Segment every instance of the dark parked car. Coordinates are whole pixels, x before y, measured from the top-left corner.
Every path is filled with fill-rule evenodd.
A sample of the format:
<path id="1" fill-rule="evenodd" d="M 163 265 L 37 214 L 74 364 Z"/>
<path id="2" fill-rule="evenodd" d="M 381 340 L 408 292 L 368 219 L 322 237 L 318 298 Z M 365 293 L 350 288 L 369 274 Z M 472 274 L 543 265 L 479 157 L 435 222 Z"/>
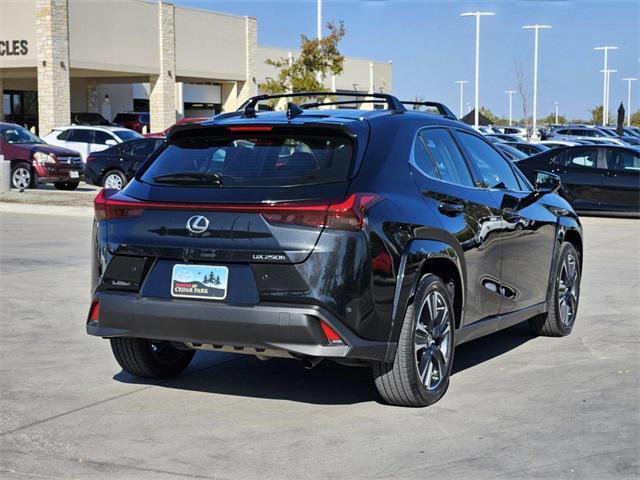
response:
<path id="1" fill-rule="evenodd" d="M 106 119 L 99 113 L 93 112 L 71 112 L 71 125 L 98 126 L 113 126 L 116 125 L 110 122 Z"/>
<path id="2" fill-rule="evenodd" d="M 517 162 L 523 159 L 528 158 L 528 155 L 510 145 L 510 144 L 499 142 L 495 142 L 494 145 L 497 149 L 507 156 L 507 158 L 513 162 Z"/>
<path id="3" fill-rule="evenodd" d="M 99 152 L 92 153 L 87 159 L 85 169 L 85 181 L 91 184 L 119 190 L 123 188 L 133 176 L 138 168 L 151 153 L 164 143 L 164 138 L 146 138 L 124 142 Z"/>
<path id="4" fill-rule="evenodd" d="M 128 113 L 118 113 L 115 117 L 113 121 L 114 124 L 142 133 L 144 129 L 148 132 L 150 127 L 150 117 L 149 113 L 143 112 L 132 112 Z"/>
<path id="5" fill-rule="evenodd" d="M 310 369 L 325 357 L 349 365 L 371 365 L 378 390 L 386 403 L 421 407 L 436 402 L 447 391 L 455 346 L 526 320 L 539 335 L 562 336 L 570 333 L 576 319 L 582 261 L 582 235 L 579 220 L 568 203 L 553 192 L 559 188 L 558 176 L 540 172 L 535 187 L 481 135 L 461 123 L 442 105 L 443 116 L 407 110 L 393 95 L 371 94 L 373 102 L 387 104 L 381 110 L 315 109 L 322 101 L 301 107 L 291 102 L 285 111 L 261 112 L 257 102 L 280 97 L 252 97 L 240 111 L 217 116 L 214 120 L 172 129 L 165 144 L 148 159 L 123 191 L 103 190 L 96 199 L 93 249 L 92 300 L 87 319 L 87 333 L 109 339 L 115 357 L 125 371 L 140 377 L 159 378 L 175 376 L 187 368 L 196 348 L 253 354 L 261 358 L 293 357 Z"/>
<path id="6" fill-rule="evenodd" d="M 632 147 L 608 146 L 589 146 L 562 147 L 519 161 L 518 166 L 529 178 L 533 178 L 536 170 L 546 170 L 561 176 L 562 182 L 561 195 L 569 201 L 576 210 L 584 212 L 600 212 L 640 214 L 640 150 Z"/>
<path id="7" fill-rule="evenodd" d="M 516 149 L 524 153 L 528 156 L 534 155 L 540 153 L 551 150 L 550 148 L 544 145 L 539 144 L 535 144 L 523 142 L 507 142 L 507 144 Z"/>
<path id="8" fill-rule="evenodd" d="M 11 186 L 18 189 L 37 188 L 38 183 L 53 183 L 56 188 L 62 190 L 74 190 L 83 177 L 83 169 L 80 156 L 77 152 L 55 146 L 49 145 L 23 127 L 13 124 L 0 122 L 0 155 L 4 156 L 5 161 L 11 161 Z"/>

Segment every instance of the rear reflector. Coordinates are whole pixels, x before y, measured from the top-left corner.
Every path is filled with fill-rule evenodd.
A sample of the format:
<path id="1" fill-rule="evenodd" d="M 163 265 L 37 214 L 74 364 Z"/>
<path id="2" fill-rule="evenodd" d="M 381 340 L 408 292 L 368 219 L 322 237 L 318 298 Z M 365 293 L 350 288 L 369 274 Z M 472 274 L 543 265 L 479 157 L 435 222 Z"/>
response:
<path id="1" fill-rule="evenodd" d="M 320 319 L 320 324 L 324 334 L 328 342 L 333 345 L 343 345 L 344 343 L 338 333 L 330 327 L 327 323 Z"/>
<path id="2" fill-rule="evenodd" d="M 273 223 L 297 225 L 320 228 L 325 227 L 334 229 L 355 231 L 363 228 L 365 210 L 381 199 L 376 194 L 360 193 L 353 194 L 344 200 L 336 202 L 301 202 L 250 204 L 209 204 L 145 202 L 127 196 L 116 190 L 103 189 L 97 196 L 94 202 L 95 219 L 98 221 L 137 216 L 148 210 L 172 210 L 228 212 L 261 214 L 268 222 Z"/>
<path id="3" fill-rule="evenodd" d="M 88 320 L 90 322 L 98 322 L 99 318 L 99 301 L 97 300 L 93 300 L 90 308 Z"/>

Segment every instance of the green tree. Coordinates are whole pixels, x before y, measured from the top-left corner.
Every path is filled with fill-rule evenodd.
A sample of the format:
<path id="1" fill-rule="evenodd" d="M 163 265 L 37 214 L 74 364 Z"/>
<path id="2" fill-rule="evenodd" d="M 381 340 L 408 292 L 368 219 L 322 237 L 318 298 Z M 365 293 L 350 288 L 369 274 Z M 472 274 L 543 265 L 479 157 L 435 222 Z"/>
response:
<path id="1" fill-rule="evenodd" d="M 598 124 L 602 124 L 603 118 L 603 106 L 601 105 L 597 105 L 588 111 L 591 113 L 591 118 L 590 123 Z"/>
<path id="2" fill-rule="evenodd" d="M 640 110 L 638 110 L 632 114 L 631 115 L 631 124 L 634 126 L 640 127 Z"/>
<path id="3" fill-rule="evenodd" d="M 278 59 L 268 59 L 265 63 L 274 67 L 279 71 L 276 79 L 270 78 L 259 84 L 260 90 L 268 94 L 280 94 L 290 92 L 319 91 L 325 91 L 324 80 L 330 75 L 340 75 L 343 71 L 344 57 L 338 49 L 338 44 L 345 35 L 346 31 L 342 20 L 337 26 L 330 22 L 326 24 L 330 34 L 320 39 L 311 39 L 301 34 L 301 51 L 299 56 L 292 60 L 286 57 L 282 57 Z M 301 98 L 295 99 L 299 103 L 303 103 L 306 99 Z"/>
<path id="4" fill-rule="evenodd" d="M 484 107 L 480 107 L 480 114 L 485 116 L 490 122 L 493 125 L 505 125 L 509 122 L 505 119 L 501 118 L 496 115 L 490 110 L 489 109 Z"/>
<path id="5" fill-rule="evenodd" d="M 540 119 L 539 118 L 539 123 L 544 124 L 556 124 L 555 113 L 552 113 Z M 564 124 L 568 123 L 566 117 L 562 115 L 558 115 L 558 123 L 560 124 Z"/>

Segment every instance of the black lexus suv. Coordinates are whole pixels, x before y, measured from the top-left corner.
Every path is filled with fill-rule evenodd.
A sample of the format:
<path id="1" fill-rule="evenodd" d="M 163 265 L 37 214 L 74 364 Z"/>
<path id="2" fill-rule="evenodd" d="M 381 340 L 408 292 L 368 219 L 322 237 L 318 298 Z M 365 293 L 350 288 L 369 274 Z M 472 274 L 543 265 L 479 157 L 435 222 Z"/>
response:
<path id="1" fill-rule="evenodd" d="M 481 135 L 459 122 L 443 104 L 422 103 L 437 113 L 409 110 L 393 96 L 378 93 L 357 102 L 371 102 L 382 109 L 362 110 L 344 108 L 349 100 L 286 104 L 284 111 L 266 111 L 257 104 L 283 102 L 283 96 L 299 101 L 319 95 L 305 94 L 252 97 L 239 111 L 216 116 L 212 121 L 173 128 L 164 145 L 152 154 L 122 191 L 104 190 L 96 197 L 93 252 L 93 297 L 87 320 L 87 333 L 109 339 L 116 359 L 126 372 L 142 378 L 166 378 L 183 372 L 198 348 L 252 354 L 261 358 L 290 357 L 309 369 L 325 358 L 349 365 L 371 365 L 377 389 L 385 403 L 422 407 L 438 401 L 448 388 L 455 346 L 526 320 L 538 335 L 563 336 L 571 332 L 577 313 L 583 247 L 580 221 L 568 203 L 555 193 L 559 187 L 558 176 L 539 171 L 535 186 Z"/>

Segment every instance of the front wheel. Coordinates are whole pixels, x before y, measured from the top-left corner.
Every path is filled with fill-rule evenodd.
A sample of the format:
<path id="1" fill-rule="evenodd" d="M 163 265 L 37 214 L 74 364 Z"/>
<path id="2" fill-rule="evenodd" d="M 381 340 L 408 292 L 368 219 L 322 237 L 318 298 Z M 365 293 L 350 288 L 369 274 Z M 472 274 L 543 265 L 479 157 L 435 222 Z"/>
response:
<path id="1" fill-rule="evenodd" d="M 156 342 L 146 339 L 122 337 L 110 339 L 112 351 L 117 361 L 124 371 L 137 377 L 155 379 L 170 378 L 178 375 L 186 369 L 194 355 L 196 350 L 186 350 L 178 349 L 165 342 Z"/>
<path id="2" fill-rule="evenodd" d="M 27 163 L 17 163 L 11 170 L 11 183 L 12 187 L 20 190 L 30 188 L 34 186 L 34 175 L 31 166 Z"/>
<path id="3" fill-rule="evenodd" d="M 546 314 L 540 315 L 529 320 L 530 327 L 536 335 L 558 337 L 570 334 L 575 323 L 578 306 L 581 274 L 579 256 L 578 252 L 570 242 L 564 242 L 561 246 L 555 273 L 553 289 Z"/>
<path id="4" fill-rule="evenodd" d="M 383 400 L 392 405 L 420 407 L 431 405 L 439 400 L 445 393 L 448 387 L 454 352 L 454 313 L 451 295 L 440 278 L 429 273 L 420 280 L 413 303 L 407 308 L 394 361 L 389 363 L 379 362 L 373 363 L 373 372 L 376 386 Z"/>

